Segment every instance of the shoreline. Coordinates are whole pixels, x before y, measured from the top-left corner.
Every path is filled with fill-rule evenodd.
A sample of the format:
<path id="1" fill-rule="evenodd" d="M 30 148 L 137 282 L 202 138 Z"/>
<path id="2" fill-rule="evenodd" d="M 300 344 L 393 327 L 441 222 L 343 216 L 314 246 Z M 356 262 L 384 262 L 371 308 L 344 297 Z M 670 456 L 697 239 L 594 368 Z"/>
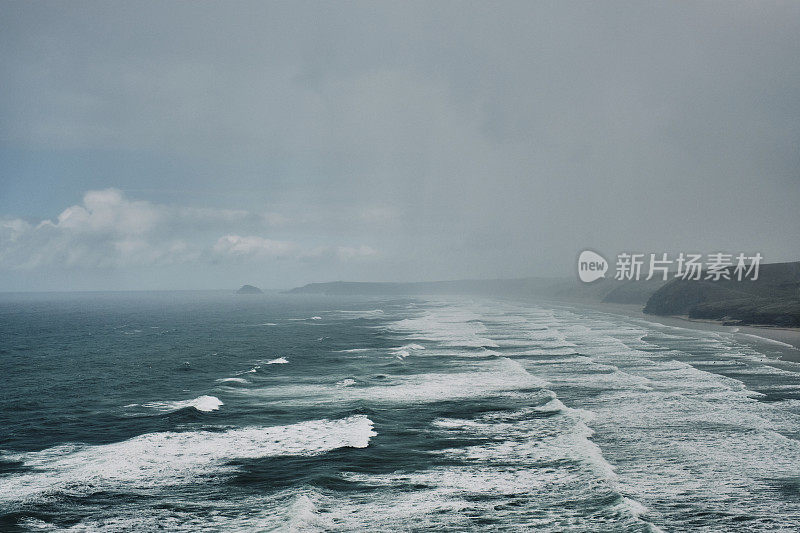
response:
<path id="1" fill-rule="evenodd" d="M 768 345 L 771 349 L 780 352 L 782 361 L 800 362 L 800 329 L 745 325 L 725 326 L 720 321 L 691 319 L 683 316 L 666 316 L 645 314 L 638 305 L 632 305 L 629 311 L 630 316 L 652 322 L 670 326 L 702 330 L 723 332 L 731 334 L 743 342 Z M 613 306 L 626 304 L 602 304 Z"/>
<path id="2" fill-rule="evenodd" d="M 674 327 L 728 333 L 734 335 L 738 340 L 748 343 L 768 346 L 770 350 L 779 352 L 781 360 L 800 363 L 800 328 L 785 328 L 769 326 L 757 326 L 747 325 L 725 326 L 719 321 L 691 319 L 683 316 L 665 316 L 649 314 L 644 314 L 642 305 L 562 300 L 558 301 L 550 300 L 554 303 L 587 307 L 598 311 L 621 315 L 654 323 Z"/>

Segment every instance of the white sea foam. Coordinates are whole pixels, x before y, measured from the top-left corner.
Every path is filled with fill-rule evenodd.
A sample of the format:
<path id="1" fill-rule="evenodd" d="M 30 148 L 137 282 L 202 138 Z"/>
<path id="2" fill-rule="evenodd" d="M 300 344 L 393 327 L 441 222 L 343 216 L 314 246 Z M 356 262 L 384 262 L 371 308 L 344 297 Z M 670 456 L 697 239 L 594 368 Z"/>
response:
<path id="1" fill-rule="evenodd" d="M 312 420 L 284 426 L 262 427 L 245 427 L 223 431 L 197 431 L 148 433 L 120 442 L 102 445 L 62 445 L 40 451 L 10 455 L 11 459 L 22 461 L 31 471 L 4 477 L 0 501 L 20 501 L 55 493 L 78 495 L 105 490 L 151 494 L 154 489 L 195 482 L 199 478 L 233 473 L 238 469 L 229 462 L 236 459 L 251 459 L 274 456 L 315 455 L 340 448 L 365 448 L 375 433 L 371 420 L 362 414 L 336 420 Z"/>
<path id="2" fill-rule="evenodd" d="M 800 390 L 789 362 L 771 362 L 765 367 L 762 354 L 742 346 L 729 335 L 712 335 L 688 329 L 664 331 L 610 315 L 481 302 L 477 305 L 418 305 L 426 310 L 386 328 L 400 349 L 413 355 L 415 341 L 428 340 L 427 351 L 405 361 L 404 373 L 373 379 L 314 382 L 309 380 L 253 390 L 242 388 L 229 392 L 256 405 L 322 406 L 338 402 L 369 403 L 380 407 L 491 397 L 523 408 L 479 414 L 443 414 L 424 430 L 453 448 L 430 452 L 446 460 L 407 469 L 342 473 L 342 479 L 370 488 L 368 497 L 361 491 L 313 490 L 306 486 L 266 495 L 201 520 L 189 512 L 156 510 L 100 524 L 108 529 L 150 530 L 167 523 L 170 529 L 271 530 L 405 530 L 410 523 L 420 530 L 476 529 L 476 517 L 492 519 L 497 529 L 658 531 L 650 521 L 671 524 L 678 530 L 695 529 L 701 512 L 719 521 L 711 529 L 734 530 L 731 517 L 744 508 L 755 520 L 736 525 L 742 530 L 791 529 L 799 515 L 795 498 L 781 496 L 776 484 L 800 476 L 800 443 L 789 437 L 800 433 L 800 401 L 763 402 L 748 387 L 757 382 L 760 390 L 789 393 Z M 143 453 L 158 463 L 162 448 L 168 451 L 162 465 L 140 467 L 131 476 L 153 475 L 156 487 L 188 478 L 189 482 L 229 472 L 240 439 L 244 449 L 267 449 L 298 429 L 274 431 L 257 439 L 238 434 L 222 452 L 212 443 L 209 458 L 181 467 L 187 460 L 172 450 L 179 445 L 171 438 Z M 60 453 L 79 471 L 72 486 L 68 474 L 56 474 L 51 491 L 78 491 L 96 479 L 83 473 L 78 459 L 84 448 L 72 446 Z M 11 486 L 18 494 L 44 480 L 43 470 L 10 476 L 39 475 Z M 207 433 L 194 431 L 198 452 L 205 454 Z M 124 485 L 144 494 L 146 482 L 135 477 Z M 503 347 L 487 358 L 488 351 L 467 349 L 493 344 Z M 561 393 L 564 403 L 544 386 L 548 383 Z M 92 447 L 95 455 L 112 456 L 101 447 Z M 30 467 L 30 454 L 19 455 Z M 111 485 L 104 477 L 98 490 Z M 328 434 L 327 447 L 338 438 Z M 435 362 L 436 372 L 423 365 Z"/>
<path id="3" fill-rule="evenodd" d="M 251 383 L 247 380 L 243 378 L 233 377 L 230 377 L 226 378 L 221 378 L 214 381 L 225 384 L 226 383 L 248 384 Z"/>
<path id="4" fill-rule="evenodd" d="M 278 385 L 262 388 L 253 388 L 236 391 L 239 394 L 273 403 L 286 403 L 296 406 L 359 401 L 364 400 L 382 403 L 428 402 L 462 398 L 477 398 L 483 396 L 511 394 L 521 389 L 541 388 L 546 386 L 547 382 L 529 373 L 518 363 L 507 358 L 498 358 L 469 369 L 465 364 L 465 371 L 449 373 L 428 373 L 393 377 L 384 384 L 361 388 L 349 387 L 343 390 L 335 389 L 326 384 L 304 384 Z"/>
<path id="5" fill-rule="evenodd" d="M 415 343 L 410 343 L 401 347 L 402 349 L 415 350 L 423 350 L 426 348 L 425 347 L 419 344 Z"/>
<path id="6" fill-rule="evenodd" d="M 225 404 L 215 396 L 204 395 L 190 400 L 175 401 L 150 402 L 142 404 L 142 407 L 155 409 L 164 412 L 169 412 L 190 407 L 197 409 L 198 411 L 209 412 L 218 410 L 220 406 Z"/>
<path id="7" fill-rule="evenodd" d="M 286 364 L 289 362 L 286 358 L 282 357 L 280 357 L 275 359 L 267 361 L 265 364 L 269 365 L 276 364 Z"/>
<path id="8" fill-rule="evenodd" d="M 795 350 L 799 349 L 788 343 L 765 337 L 752 334 L 738 333 L 738 335 L 749 338 L 757 340 L 760 342 L 776 345 L 793 349 Z"/>
<path id="9" fill-rule="evenodd" d="M 403 359 L 409 356 L 412 352 L 416 351 L 425 350 L 425 347 L 419 344 L 415 343 L 411 343 L 402 346 L 390 349 L 390 351 L 395 357 L 399 359 Z"/>
<path id="10" fill-rule="evenodd" d="M 452 308 L 445 308 L 427 312 L 417 317 L 404 319 L 383 326 L 390 331 L 404 334 L 408 340 L 426 340 L 439 343 L 444 346 L 465 347 L 498 347 L 494 341 L 482 335 L 486 330 L 486 326 L 479 320 L 479 315 L 467 310 Z"/>
<path id="11" fill-rule="evenodd" d="M 414 485 L 424 487 L 418 499 L 452 503 L 461 490 L 485 495 L 514 489 L 517 480 L 524 479 L 518 489 L 534 497 L 534 508 L 546 507 L 550 496 L 578 502 L 587 488 L 596 485 L 587 472 L 609 487 L 624 486 L 619 499 L 599 513 L 616 524 L 639 524 L 630 530 L 658 530 L 649 521 L 652 517 L 688 530 L 693 516 L 687 509 L 729 515 L 732 504 L 756 517 L 798 517 L 797 508 L 773 490 L 763 491 L 766 471 L 772 479 L 795 479 L 800 472 L 800 443 L 785 436 L 800 433 L 800 415 L 796 401 L 769 403 L 758 401 L 759 394 L 747 388 L 755 376 L 760 390 L 800 391 L 794 365 L 761 362 L 765 355 L 736 343 L 733 336 L 674 327 L 666 335 L 659 326 L 593 312 L 518 310 L 530 320 L 521 320 L 504 304 L 493 304 L 456 311 L 441 307 L 389 329 L 411 339 L 427 339 L 445 346 L 466 346 L 473 337 L 487 338 L 512 351 L 503 350 L 531 372 L 568 392 L 572 401 L 583 408 L 580 413 L 507 421 L 505 412 L 492 419 L 436 421 L 434 427 L 492 437 L 489 443 L 442 451 L 449 460 L 461 460 L 464 466 L 438 467 L 407 474 L 356 475 L 366 484 L 385 483 L 387 487 Z M 541 523 L 542 530 L 597 529 L 599 524 L 580 524 L 581 516 L 569 517 L 569 510 L 559 509 L 552 514 L 554 521 Z M 586 466 L 580 472 L 540 466 L 576 462 Z M 593 430 L 614 445 L 602 450 L 593 440 Z M 544 359 L 560 352 L 571 357 L 560 362 Z M 468 317 L 474 308 L 477 316 L 458 323 L 457 316 Z M 668 498 L 673 505 L 650 505 Z M 552 411 L 560 402 L 554 399 L 546 408 Z M 782 381 L 766 387 L 765 379 Z M 711 370 L 733 375 L 742 379 L 724 376 Z M 449 332 L 445 323 L 454 322 Z"/>
<path id="12" fill-rule="evenodd" d="M 530 527 L 544 531 L 561 531 L 567 529 L 595 530 L 604 523 L 598 515 L 588 518 L 582 511 L 581 501 L 592 502 L 594 491 L 603 486 L 609 491 L 617 491 L 617 475 L 596 444 L 589 439 L 594 432 L 585 423 L 593 418 L 590 412 L 568 408 L 549 391 L 543 391 L 535 400 L 547 403 L 513 412 L 493 412 L 474 419 L 438 419 L 431 424 L 432 432 L 474 440 L 476 436 L 486 443 L 432 452 L 446 457 L 451 466 L 432 466 L 426 469 L 385 473 L 343 473 L 345 479 L 372 487 L 376 498 L 369 500 L 372 508 L 359 511 L 365 522 L 385 528 L 404 526 L 412 516 L 415 524 L 428 528 L 455 527 L 470 529 L 470 524 L 457 522 L 464 511 L 489 516 L 503 524 Z M 646 529 L 657 530 L 646 519 L 647 510 L 638 502 L 619 494 L 617 503 L 605 510 L 608 527 L 636 530 Z M 387 494 L 387 501 L 398 507 L 397 513 L 379 515 L 383 502 L 382 494 Z M 547 417 L 530 416 L 535 412 L 553 414 Z M 562 505 L 565 499 L 574 503 L 567 508 Z M 512 501 L 516 504 L 511 506 L 504 504 Z"/>

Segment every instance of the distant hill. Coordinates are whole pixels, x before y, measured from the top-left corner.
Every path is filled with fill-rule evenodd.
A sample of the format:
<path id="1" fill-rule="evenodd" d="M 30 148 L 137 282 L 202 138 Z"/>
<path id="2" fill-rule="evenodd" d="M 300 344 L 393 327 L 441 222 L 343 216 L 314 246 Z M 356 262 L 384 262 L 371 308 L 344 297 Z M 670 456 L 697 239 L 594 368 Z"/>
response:
<path id="1" fill-rule="evenodd" d="M 611 279 L 603 279 L 590 283 L 582 283 L 575 278 L 519 278 L 517 279 L 469 280 L 400 283 L 384 282 L 343 282 L 313 283 L 292 289 L 287 293 L 296 294 L 352 295 L 459 295 L 475 295 L 517 297 L 535 296 L 560 300 L 644 304 L 653 292 L 666 283 L 662 281 L 618 281 Z"/>
<path id="2" fill-rule="evenodd" d="M 575 279 L 563 280 L 559 283 L 553 285 L 539 295 L 561 300 L 644 305 L 652 294 L 667 282 L 659 279 L 648 280 L 631 280 L 621 281 L 610 278 L 605 278 L 589 283 L 583 283 Z"/>
<path id="3" fill-rule="evenodd" d="M 719 320 L 731 324 L 800 327 L 800 262 L 761 265 L 757 281 L 746 280 L 694 281 L 675 279 L 667 281 L 658 280 L 620 281 L 604 278 L 591 283 L 582 283 L 575 278 L 531 278 L 398 283 L 390 282 L 343 282 L 313 283 L 292 289 L 287 293 L 296 294 L 348 295 L 395 295 L 402 296 L 425 295 L 470 295 L 512 297 L 535 297 L 574 302 L 595 302 L 643 305 L 645 314 L 687 316 L 691 318 Z"/>
<path id="4" fill-rule="evenodd" d="M 645 313 L 660 315 L 684 315 L 690 318 L 720 320 L 728 324 L 761 325 L 800 327 L 800 262 L 761 265 L 758 279 L 754 281 L 748 280 L 739 281 L 722 279 L 718 281 L 702 280 L 697 281 L 674 279 L 652 294 L 644 309 Z"/>
<path id="5" fill-rule="evenodd" d="M 243 285 L 237 292 L 237 294 L 263 294 L 263 291 L 257 287 L 250 285 Z"/>
<path id="6" fill-rule="evenodd" d="M 289 290 L 288 293 L 295 294 L 356 295 L 411 295 L 434 294 L 493 294 L 502 295 L 525 294 L 541 290 L 552 284 L 555 280 L 543 278 L 522 278 L 518 279 L 472 280 L 465 280 L 397 283 L 393 282 L 347 282 L 341 281 L 322 283 L 313 283 Z"/>

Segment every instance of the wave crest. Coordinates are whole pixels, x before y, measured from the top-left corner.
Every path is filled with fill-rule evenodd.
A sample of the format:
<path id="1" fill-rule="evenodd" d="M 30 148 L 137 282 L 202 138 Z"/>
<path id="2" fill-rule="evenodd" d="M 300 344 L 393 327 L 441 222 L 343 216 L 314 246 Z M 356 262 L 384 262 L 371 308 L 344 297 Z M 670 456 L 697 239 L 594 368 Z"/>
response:
<path id="1" fill-rule="evenodd" d="M 200 431 L 147 433 L 122 442 L 100 445 L 66 444 L 36 452 L 12 454 L 14 458 L 33 470 L 4 478 L 0 502 L 20 501 L 56 492 L 79 496 L 99 490 L 151 493 L 154 487 L 167 487 L 194 482 L 198 477 L 235 473 L 238 467 L 230 464 L 232 460 L 282 456 L 305 456 L 316 455 L 340 448 L 365 448 L 376 433 L 371 420 L 363 414 L 336 420 L 311 420 L 283 426 L 259 427 L 245 427 L 222 432 Z"/>
<path id="2" fill-rule="evenodd" d="M 224 403 L 215 396 L 203 395 L 190 400 L 178 401 L 150 402 L 141 405 L 143 407 L 150 408 L 165 412 L 170 412 L 191 407 L 199 411 L 206 412 L 210 412 L 218 410 Z"/>

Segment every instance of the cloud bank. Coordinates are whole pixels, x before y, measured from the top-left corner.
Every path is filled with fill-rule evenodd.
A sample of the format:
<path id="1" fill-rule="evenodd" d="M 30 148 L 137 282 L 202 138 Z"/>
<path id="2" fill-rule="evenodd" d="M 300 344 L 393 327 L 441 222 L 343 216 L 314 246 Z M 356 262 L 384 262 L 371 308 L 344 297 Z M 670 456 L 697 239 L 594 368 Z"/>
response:
<path id="1" fill-rule="evenodd" d="M 352 261 L 376 256 L 377 252 L 368 245 L 349 246 L 329 245 L 305 247 L 295 242 L 264 237 L 276 226 L 283 227 L 290 223 L 289 219 L 276 213 L 255 214 L 240 210 L 181 207 L 129 199 L 118 189 L 87 191 L 81 204 L 67 207 L 54 219 L 33 223 L 17 218 L 6 218 L 0 222 L 0 268 L 26 270 L 51 267 L 88 268 L 128 268 L 144 266 L 215 263 L 247 260 L 268 265 L 271 260 L 304 261 L 333 258 L 339 261 Z M 259 230 L 262 235 L 221 233 L 237 229 L 248 231 Z"/>

